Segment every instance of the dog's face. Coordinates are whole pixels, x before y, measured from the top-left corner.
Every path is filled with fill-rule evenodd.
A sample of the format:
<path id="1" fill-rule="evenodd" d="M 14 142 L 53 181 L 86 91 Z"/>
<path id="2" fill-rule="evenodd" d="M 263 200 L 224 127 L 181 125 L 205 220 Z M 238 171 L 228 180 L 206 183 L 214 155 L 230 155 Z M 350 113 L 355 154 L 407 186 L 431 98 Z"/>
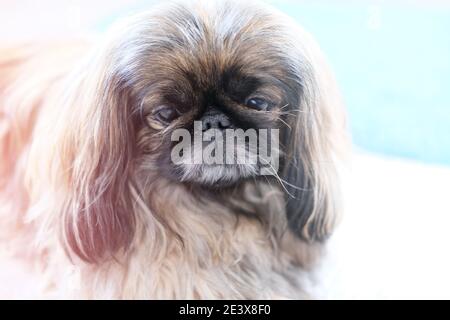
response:
<path id="1" fill-rule="evenodd" d="M 207 134 L 210 129 L 223 134 L 223 143 L 232 130 L 241 129 L 245 131 L 252 128 L 260 140 L 259 129 L 267 129 L 266 140 L 273 138 L 273 129 L 280 130 L 276 139 L 289 136 L 296 119 L 302 82 L 291 55 L 285 52 L 290 49 L 282 29 L 270 15 L 250 13 L 248 8 L 242 7 L 240 12 L 225 14 L 219 10 L 205 17 L 200 13 L 181 7 L 172 8 L 151 18 L 152 23 L 159 26 L 144 36 L 149 39 L 125 39 L 127 53 L 134 52 L 135 56 L 129 57 L 122 74 L 132 92 L 133 107 L 139 109 L 140 121 L 137 142 L 141 156 L 140 163 L 172 180 L 218 187 L 232 184 L 261 174 L 261 161 L 238 163 L 237 154 L 249 152 L 249 157 L 258 157 L 258 149 L 247 140 L 237 141 L 232 150 L 235 161 L 216 163 L 195 162 L 192 158 L 176 163 L 171 154 L 179 141 L 173 141 L 174 132 L 182 128 L 191 133 L 190 150 L 193 156 L 198 148 L 205 149 L 209 143 L 195 144 L 195 120 L 200 127 L 200 134 Z M 270 153 L 284 153 L 274 141 L 255 141 L 259 145 L 265 142 L 271 149 Z M 214 150 L 223 153 L 223 159 L 230 155 L 230 145 L 224 144 L 225 148 Z M 223 25 L 219 19 L 227 19 Z"/>
<path id="2" fill-rule="evenodd" d="M 135 215 L 129 212 L 137 203 L 147 207 L 146 212 L 159 213 L 165 206 L 153 206 L 145 195 L 154 195 L 152 181 L 169 181 L 179 186 L 200 185 L 204 188 L 222 188 L 247 180 L 257 189 L 261 180 L 285 194 L 285 210 L 280 212 L 278 223 L 287 223 L 294 233 L 308 241 L 322 240 L 328 235 L 334 223 L 334 213 L 337 208 L 335 157 L 343 135 L 344 119 L 337 91 L 320 51 L 311 37 L 287 17 L 264 6 L 233 1 L 195 1 L 190 4 L 168 5 L 126 21 L 111 31 L 110 36 L 76 75 L 80 80 L 64 109 L 69 129 L 65 127 L 54 135 L 60 137 L 58 166 L 65 172 L 71 167 L 71 174 L 54 185 L 65 183 L 70 192 L 62 204 L 65 215 L 65 234 L 70 247 L 82 258 L 89 261 L 110 255 L 131 242 L 136 224 Z M 254 158 L 263 142 L 269 147 L 268 152 L 279 156 L 279 166 L 268 164 L 275 179 L 256 179 L 265 163 L 260 162 L 260 153 L 256 163 L 196 161 L 198 152 L 220 144 L 217 137 L 223 137 L 224 149 L 216 148 L 209 154 L 233 160 L 243 152 Z M 245 138 L 232 146 L 233 156 L 229 157 L 230 150 L 226 139 L 232 132 L 256 130 L 256 141 Z M 180 132 L 191 134 L 187 149 L 178 150 Z M 196 144 L 195 133 L 205 135 Z M 190 197 L 192 188 L 181 189 Z M 204 138 L 213 131 L 215 140 Z M 183 156 L 194 154 L 188 162 Z M 184 159 L 175 162 L 174 154 Z M 266 136 L 257 133 L 267 129 Z M 268 132 L 276 130 L 278 134 L 274 136 Z M 243 202 L 251 195 L 242 195 Z M 173 199 L 157 199 L 163 202 Z"/>

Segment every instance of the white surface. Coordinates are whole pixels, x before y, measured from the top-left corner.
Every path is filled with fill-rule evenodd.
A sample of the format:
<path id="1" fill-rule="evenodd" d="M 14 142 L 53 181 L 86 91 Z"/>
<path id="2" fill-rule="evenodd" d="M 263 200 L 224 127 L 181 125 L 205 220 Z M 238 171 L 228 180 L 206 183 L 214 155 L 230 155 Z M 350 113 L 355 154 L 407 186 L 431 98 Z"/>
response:
<path id="1" fill-rule="evenodd" d="M 324 270 L 321 276 L 324 278 L 326 297 L 331 298 L 411 299 L 422 298 L 450 298 L 450 255 L 448 247 L 450 243 L 450 204 L 449 200 L 450 180 L 450 168 L 424 165 L 410 161 L 384 158 L 357 153 L 353 158 L 351 169 L 345 183 L 346 213 L 340 226 L 329 243 L 329 258 L 324 265 Z"/>

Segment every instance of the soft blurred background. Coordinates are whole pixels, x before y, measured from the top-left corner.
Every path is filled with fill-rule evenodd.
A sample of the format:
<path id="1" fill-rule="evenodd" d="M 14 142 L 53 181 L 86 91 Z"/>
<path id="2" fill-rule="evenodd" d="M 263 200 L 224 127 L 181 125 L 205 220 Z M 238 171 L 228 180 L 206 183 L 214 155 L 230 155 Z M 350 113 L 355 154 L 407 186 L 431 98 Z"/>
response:
<path id="1" fill-rule="evenodd" d="M 331 240 L 329 257 L 324 263 L 318 276 L 323 281 L 315 287 L 323 298 L 450 298 L 450 138 L 450 1 L 441 0 L 339 1 L 314 0 L 294 1 L 267 1 L 293 17 L 315 36 L 326 54 L 340 84 L 349 113 L 349 124 L 355 148 L 345 179 L 346 211 L 341 226 Z M 0 43 L 4 45 L 32 41 L 101 35 L 114 20 L 134 12 L 139 12 L 159 1 L 141 0 L 63 0 L 0 0 Z M 0 276 L 0 281 L 10 281 L 22 271 L 16 268 L 12 274 L 5 271 Z"/>

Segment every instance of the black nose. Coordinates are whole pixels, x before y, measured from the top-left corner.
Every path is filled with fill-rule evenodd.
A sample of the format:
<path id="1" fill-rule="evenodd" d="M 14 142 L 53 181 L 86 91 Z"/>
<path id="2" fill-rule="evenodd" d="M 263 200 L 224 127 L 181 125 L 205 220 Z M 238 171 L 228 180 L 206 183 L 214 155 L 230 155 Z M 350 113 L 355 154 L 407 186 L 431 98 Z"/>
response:
<path id="1" fill-rule="evenodd" d="M 205 113 L 201 119 L 202 123 L 202 131 L 206 131 L 210 129 L 225 129 L 232 128 L 232 124 L 230 118 L 225 114 L 219 111 L 215 110 L 210 110 Z"/>

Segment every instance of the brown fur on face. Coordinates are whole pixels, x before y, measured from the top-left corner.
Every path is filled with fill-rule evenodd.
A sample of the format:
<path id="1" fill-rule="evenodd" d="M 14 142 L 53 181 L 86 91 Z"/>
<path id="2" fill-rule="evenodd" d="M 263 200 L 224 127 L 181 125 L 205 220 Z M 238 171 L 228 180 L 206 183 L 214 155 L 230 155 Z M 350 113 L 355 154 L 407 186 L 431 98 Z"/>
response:
<path id="1" fill-rule="evenodd" d="M 339 191 L 336 166 L 339 150 L 344 144 L 344 117 L 336 87 L 318 48 L 311 37 L 286 17 L 260 4 L 246 4 L 230 1 L 216 2 L 197 1 L 192 3 L 166 5 L 126 20 L 111 31 L 104 41 L 78 60 L 76 55 L 68 55 L 53 69 L 37 70 L 41 56 L 14 57 L 0 64 L 2 92 L 0 110 L 0 150 L 4 151 L 0 172 L 9 178 L 0 180 L 1 215 L 15 209 L 17 217 L 31 226 L 40 252 L 46 251 L 47 272 L 59 273 L 57 266 L 73 264 L 72 275 L 79 277 L 70 293 L 88 297 L 215 298 L 301 297 L 305 290 L 301 275 L 319 251 L 320 244 L 332 231 L 339 208 Z M 177 128 L 191 129 L 193 121 L 198 120 L 212 107 L 226 114 L 237 128 L 279 128 L 282 134 L 281 167 L 276 177 L 233 176 L 233 183 L 213 187 L 198 180 L 184 179 L 170 161 L 171 133 Z M 15 101 L 12 97 L 23 85 L 17 81 L 28 67 L 37 74 L 53 74 L 42 81 L 43 87 L 32 100 Z M 257 111 L 244 106 L 246 99 L 255 95 L 265 97 L 271 104 L 267 111 Z M 157 113 L 161 106 L 176 108 L 178 116 L 168 123 L 162 122 Z M 6 194 L 19 191 L 18 199 L 7 199 Z M 11 141 L 24 137 L 13 149 Z M 13 159 L 23 159 L 15 165 Z"/>

